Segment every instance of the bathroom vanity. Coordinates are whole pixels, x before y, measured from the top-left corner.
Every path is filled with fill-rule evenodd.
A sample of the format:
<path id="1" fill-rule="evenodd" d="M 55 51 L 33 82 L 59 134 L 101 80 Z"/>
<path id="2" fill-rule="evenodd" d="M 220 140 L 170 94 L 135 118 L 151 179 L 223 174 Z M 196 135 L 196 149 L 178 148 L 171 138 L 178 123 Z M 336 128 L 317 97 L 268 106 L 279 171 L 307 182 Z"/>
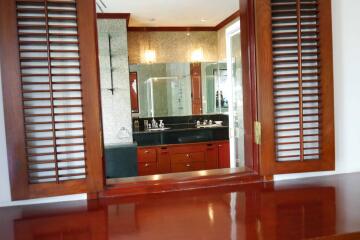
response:
<path id="1" fill-rule="evenodd" d="M 166 129 L 151 129 L 133 132 L 133 140 L 138 144 L 137 152 L 138 176 L 158 174 L 182 172 L 223 168 L 230 168 L 229 138 L 229 129 L 227 125 L 227 115 L 214 115 L 202 116 L 202 122 L 206 121 L 205 119 L 223 120 L 224 125 L 218 126 L 205 125 L 197 126 L 196 123 L 199 116 L 179 117 L 167 117 L 165 121 Z M 141 119 L 136 121 L 142 122 L 148 119 Z"/>
<path id="2" fill-rule="evenodd" d="M 138 147 L 138 172 L 139 176 L 158 174 L 182 172 L 213 169 L 224 168 L 230 168 L 229 145 L 229 141 L 225 140 L 223 141 L 212 141 L 196 143 L 161 145 Z"/>

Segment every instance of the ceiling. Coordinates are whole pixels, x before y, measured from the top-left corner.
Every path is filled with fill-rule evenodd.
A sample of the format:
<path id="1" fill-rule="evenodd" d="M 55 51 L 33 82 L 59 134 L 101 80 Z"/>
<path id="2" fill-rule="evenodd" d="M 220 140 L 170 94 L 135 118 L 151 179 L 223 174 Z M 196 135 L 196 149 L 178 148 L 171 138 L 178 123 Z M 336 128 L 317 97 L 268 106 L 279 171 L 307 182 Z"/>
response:
<path id="1" fill-rule="evenodd" d="M 239 0 L 102 0 L 106 7 L 106 8 L 97 0 L 98 3 L 102 8 L 105 13 L 130 13 L 131 15 L 129 27 L 143 27 L 186 26 L 215 26 L 221 22 L 239 9 Z M 99 8 L 96 11 L 101 12 Z"/>

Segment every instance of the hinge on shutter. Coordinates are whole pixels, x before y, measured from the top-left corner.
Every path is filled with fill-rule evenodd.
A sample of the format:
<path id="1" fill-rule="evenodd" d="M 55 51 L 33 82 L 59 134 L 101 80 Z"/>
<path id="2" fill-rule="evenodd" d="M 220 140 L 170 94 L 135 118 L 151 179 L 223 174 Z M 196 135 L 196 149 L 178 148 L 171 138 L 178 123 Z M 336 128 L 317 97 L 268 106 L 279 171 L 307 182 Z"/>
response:
<path id="1" fill-rule="evenodd" d="M 260 145 L 261 143 L 261 123 L 259 121 L 255 121 L 254 124 L 255 141 L 255 144 Z"/>

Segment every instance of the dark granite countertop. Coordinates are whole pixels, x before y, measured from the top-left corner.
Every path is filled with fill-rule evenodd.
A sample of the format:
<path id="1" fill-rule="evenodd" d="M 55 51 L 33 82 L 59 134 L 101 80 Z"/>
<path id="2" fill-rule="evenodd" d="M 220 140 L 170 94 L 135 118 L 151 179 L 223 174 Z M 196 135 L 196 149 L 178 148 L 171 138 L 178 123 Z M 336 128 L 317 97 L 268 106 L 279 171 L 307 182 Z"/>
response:
<path id="1" fill-rule="evenodd" d="M 194 127 L 186 128 L 172 128 L 164 130 L 152 131 L 133 131 L 133 134 L 157 134 L 167 132 L 175 132 L 192 131 L 203 131 L 209 129 L 207 130 L 225 129 L 230 128 L 227 126 L 217 126 L 217 127 L 199 128 Z"/>

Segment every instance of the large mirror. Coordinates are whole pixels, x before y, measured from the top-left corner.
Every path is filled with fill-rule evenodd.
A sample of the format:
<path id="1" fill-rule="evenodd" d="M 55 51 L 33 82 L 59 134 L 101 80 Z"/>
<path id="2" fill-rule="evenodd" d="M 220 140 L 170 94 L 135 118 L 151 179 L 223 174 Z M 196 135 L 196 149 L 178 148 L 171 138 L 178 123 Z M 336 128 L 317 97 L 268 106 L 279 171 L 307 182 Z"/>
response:
<path id="1" fill-rule="evenodd" d="M 106 173 L 110 181 L 134 180 L 140 177 L 150 177 L 150 179 L 159 179 L 168 175 L 184 172 L 191 172 L 195 174 L 211 174 L 211 171 L 219 171 L 226 169 L 244 170 L 244 122 L 239 5 L 238 0 L 206 1 L 170 1 L 161 0 L 132 2 L 134 1 L 109 1 L 104 5 L 98 3 L 98 11 L 105 14 L 98 14 L 99 55 L 101 78 L 101 87 L 104 141 L 105 147 Z M 106 12 L 119 13 L 107 18 Z"/>
<path id="2" fill-rule="evenodd" d="M 193 103 L 196 93 L 192 87 L 197 84 L 202 87 L 198 91 L 201 102 L 200 108 L 194 109 L 197 114 L 214 114 L 219 113 L 228 114 L 229 102 L 231 95 L 227 74 L 227 64 L 219 62 L 201 62 L 199 65 L 201 75 L 198 79 L 192 75 L 191 69 L 197 65 L 190 63 L 168 63 L 138 64 L 130 65 L 130 75 L 137 76 L 138 90 L 136 97 L 132 97 L 132 103 L 138 101 L 139 105 L 138 113 L 141 118 L 173 116 L 187 116 L 193 114 L 193 106 L 197 103 Z M 193 81 L 201 81 L 198 83 Z"/>

